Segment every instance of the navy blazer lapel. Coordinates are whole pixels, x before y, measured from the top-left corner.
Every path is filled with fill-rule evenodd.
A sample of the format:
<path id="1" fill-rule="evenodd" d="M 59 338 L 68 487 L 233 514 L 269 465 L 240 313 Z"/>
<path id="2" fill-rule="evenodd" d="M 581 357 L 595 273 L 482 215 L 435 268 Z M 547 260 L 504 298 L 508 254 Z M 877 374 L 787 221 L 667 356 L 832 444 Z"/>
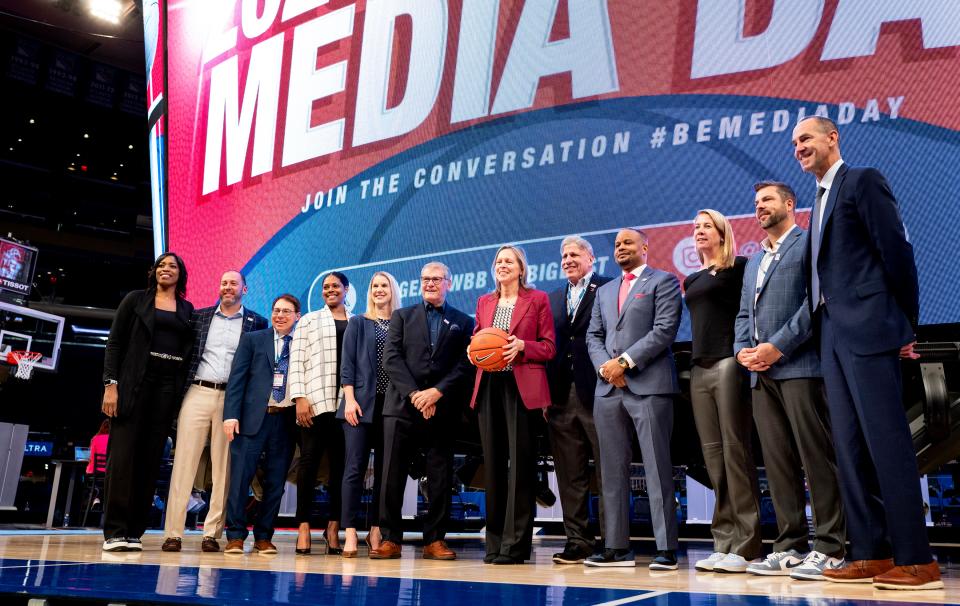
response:
<path id="1" fill-rule="evenodd" d="M 597 290 L 600 285 L 597 281 L 597 276 L 595 272 L 588 284 L 582 298 L 579 303 L 572 319 L 568 317 L 566 313 L 564 315 L 569 323 L 574 326 L 581 326 L 584 322 L 588 323 L 591 315 L 592 306 L 595 299 Z M 566 308 L 566 297 L 564 297 L 564 311 Z"/>
<path id="2" fill-rule="evenodd" d="M 256 319 L 251 311 L 244 308 L 243 321 L 241 332 L 248 332 L 254 329 L 256 324 Z M 212 313 L 209 319 L 207 321 L 207 326 L 208 328 L 212 319 Z"/>
<path id="3" fill-rule="evenodd" d="M 411 320 L 414 324 L 414 328 L 418 329 L 423 336 L 427 350 L 430 351 L 431 347 L 429 325 L 427 319 L 427 312 L 425 306 L 425 302 L 421 299 L 416 305 L 412 315 Z"/>
<path id="4" fill-rule="evenodd" d="M 277 333 L 275 329 L 271 326 L 268 331 L 265 331 L 263 337 L 263 341 L 261 345 L 263 352 L 262 352 L 266 357 L 272 373 L 277 361 L 274 340 Z"/>
<path id="5" fill-rule="evenodd" d="M 438 334 L 436 347 L 434 348 L 433 355 L 440 351 L 447 335 L 448 335 L 451 323 L 447 315 L 447 311 L 449 310 L 449 306 L 445 304 L 445 311 L 441 319 Z"/>
<path id="6" fill-rule="evenodd" d="M 819 233 L 819 241 L 818 245 L 822 244 L 824 235 L 828 227 L 832 213 L 835 207 L 840 188 L 841 188 L 848 169 L 847 164 L 843 163 L 838 170 L 829 189 L 827 203 L 820 226 Z"/>

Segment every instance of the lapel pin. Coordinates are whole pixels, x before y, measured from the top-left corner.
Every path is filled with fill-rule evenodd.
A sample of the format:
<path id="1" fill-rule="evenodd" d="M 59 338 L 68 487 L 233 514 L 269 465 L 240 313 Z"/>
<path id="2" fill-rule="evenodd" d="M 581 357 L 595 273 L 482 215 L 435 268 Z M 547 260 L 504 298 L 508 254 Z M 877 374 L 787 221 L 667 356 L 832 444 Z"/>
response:
<path id="1" fill-rule="evenodd" d="M 449 325 L 450 323 L 448 319 L 444 318 L 443 321 L 443 323 Z"/>
<path id="2" fill-rule="evenodd" d="M 777 253 L 774 258 L 775 261 L 779 261 L 781 257 L 781 254 L 779 253 Z"/>

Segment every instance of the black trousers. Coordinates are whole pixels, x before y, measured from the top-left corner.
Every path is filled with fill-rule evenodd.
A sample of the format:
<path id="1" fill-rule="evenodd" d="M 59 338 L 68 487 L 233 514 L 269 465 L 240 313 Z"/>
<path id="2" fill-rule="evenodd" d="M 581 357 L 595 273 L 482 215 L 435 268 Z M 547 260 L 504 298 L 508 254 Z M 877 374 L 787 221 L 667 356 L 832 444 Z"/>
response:
<path id="1" fill-rule="evenodd" d="M 486 520 L 486 554 L 500 554 L 523 560 L 530 559 L 535 510 L 536 462 L 535 430 L 541 410 L 530 411 L 524 407 L 512 371 L 483 374 L 477 400 L 477 409 L 484 461 Z"/>
<path id="2" fill-rule="evenodd" d="M 105 485 L 104 518 L 104 538 L 140 538 L 146 530 L 165 444 L 180 402 L 175 386 L 179 363 L 150 358 L 144 378 L 127 413 L 112 419 L 111 423 Z"/>
<path id="3" fill-rule="evenodd" d="M 296 520 L 298 524 L 310 522 L 315 493 L 317 473 L 323 454 L 327 453 L 330 467 L 327 488 L 329 496 L 329 521 L 337 521 L 342 508 L 341 494 L 344 466 L 344 436 L 341 421 L 335 418 L 335 411 L 321 414 L 313 418 L 312 427 L 300 427 L 299 435 L 300 456 L 297 468 L 297 503 Z"/>
<path id="4" fill-rule="evenodd" d="M 342 489 L 342 502 L 341 523 L 344 528 L 357 528 L 359 517 L 365 476 L 369 463 L 369 453 L 372 446 L 374 452 L 373 493 L 367 519 L 370 526 L 379 524 L 379 508 L 382 472 L 383 450 L 383 414 L 384 394 L 377 394 L 373 418 L 368 422 L 361 422 L 355 427 L 344 421 L 342 422 L 345 444 L 345 462 Z"/>
<path id="5" fill-rule="evenodd" d="M 602 494 L 602 485 L 599 444 L 592 408 L 581 402 L 576 390 L 576 384 L 572 382 L 566 402 L 556 402 L 548 409 L 548 424 L 549 436 L 555 467 L 567 542 L 594 550 L 596 541 L 588 527 L 589 519 L 588 511 L 591 477 L 595 477 L 597 485 L 596 494 Z M 600 528 L 603 529 L 603 510 L 601 497 L 600 502 Z M 594 460 L 594 474 L 590 469 L 590 459 Z"/>
<path id="6" fill-rule="evenodd" d="M 421 449 L 425 452 L 425 471 L 427 482 L 428 509 L 423 521 L 423 535 L 425 544 L 444 539 L 450 511 L 453 460 L 452 431 L 445 418 L 436 416 L 426 421 L 418 413 L 417 417 L 384 416 L 383 421 L 383 485 L 380 497 L 380 525 L 383 539 L 400 544 L 403 537 L 402 507 L 408 471 L 415 454 Z"/>

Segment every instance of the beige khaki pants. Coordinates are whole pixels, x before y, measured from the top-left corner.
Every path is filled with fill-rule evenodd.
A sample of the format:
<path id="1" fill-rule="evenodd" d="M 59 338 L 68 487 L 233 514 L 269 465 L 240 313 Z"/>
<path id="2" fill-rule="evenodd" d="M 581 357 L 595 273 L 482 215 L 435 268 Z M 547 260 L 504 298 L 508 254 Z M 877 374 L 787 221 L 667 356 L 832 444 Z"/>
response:
<path id="1" fill-rule="evenodd" d="M 225 391 L 194 385 L 190 385 L 181 407 L 178 420 L 176 445 L 165 519 L 165 538 L 183 536 L 187 503 L 191 494 L 203 450 L 209 441 L 212 470 L 212 485 L 209 508 L 203 527 L 203 537 L 221 538 L 224 524 L 224 510 L 229 478 L 229 444 L 222 428 Z"/>

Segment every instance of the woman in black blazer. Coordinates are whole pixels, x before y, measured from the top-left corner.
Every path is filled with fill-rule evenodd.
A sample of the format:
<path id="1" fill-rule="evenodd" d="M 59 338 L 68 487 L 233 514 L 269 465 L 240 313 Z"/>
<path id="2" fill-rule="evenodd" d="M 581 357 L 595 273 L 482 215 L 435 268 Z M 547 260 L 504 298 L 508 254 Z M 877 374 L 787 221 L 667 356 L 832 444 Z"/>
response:
<path id="1" fill-rule="evenodd" d="M 387 272 L 376 272 L 369 283 L 366 312 L 350 319 L 344 339 L 341 364 L 341 382 L 344 396 L 337 411 L 337 418 L 342 419 L 345 442 L 345 468 L 342 486 L 342 524 L 345 529 L 345 542 L 342 554 L 345 558 L 356 557 L 358 540 L 356 531 L 361 499 L 371 444 L 374 450 L 374 474 L 373 493 L 367 518 L 371 524 L 367 539 L 370 549 L 379 549 L 382 538 L 378 527 L 381 474 L 381 464 L 383 451 L 382 412 L 389 379 L 381 362 L 392 313 L 402 305 L 399 287 L 395 278 Z"/>
<path id="2" fill-rule="evenodd" d="M 107 462 L 104 522 L 104 551 L 138 551 L 142 549 L 141 538 L 146 528 L 164 447 L 184 390 L 191 348 L 194 340 L 191 318 L 193 306 L 186 298 L 187 271 L 181 258 L 171 251 L 158 256 L 148 275 L 148 289 L 130 292 L 121 302 L 114 318 L 105 352 L 103 379 L 105 385 L 102 412 L 112 418 Z"/>

